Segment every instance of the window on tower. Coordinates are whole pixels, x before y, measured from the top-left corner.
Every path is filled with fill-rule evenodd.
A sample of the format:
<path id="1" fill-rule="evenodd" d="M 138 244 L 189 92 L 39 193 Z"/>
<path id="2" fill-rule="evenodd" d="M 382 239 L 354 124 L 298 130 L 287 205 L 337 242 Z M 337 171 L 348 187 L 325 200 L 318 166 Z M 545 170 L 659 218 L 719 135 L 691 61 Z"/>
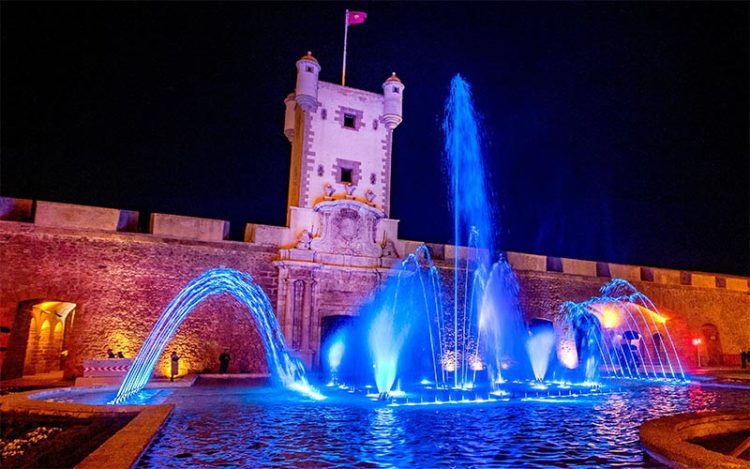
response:
<path id="1" fill-rule="evenodd" d="M 353 170 L 350 168 L 341 168 L 341 178 L 340 182 L 346 184 L 352 184 L 353 182 Z"/>
<path id="2" fill-rule="evenodd" d="M 341 127 L 350 130 L 358 131 L 364 126 L 364 111 L 343 106 L 338 106 L 338 109 L 334 110 L 335 114 L 334 120 L 339 123 Z"/>
<path id="3" fill-rule="evenodd" d="M 306 66 L 306 72 L 313 73 L 313 67 L 311 66 Z"/>
<path id="4" fill-rule="evenodd" d="M 344 113 L 344 127 L 351 128 L 356 128 L 356 115 L 348 113 Z"/>
<path id="5" fill-rule="evenodd" d="M 336 183 L 356 186 L 359 184 L 361 177 L 361 163 L 357 161 L 345 159 L 337 158 L 333 170 L 333 175 L 335 178 Z"/>
<path id="6" fill-rule="evenodd" d="M 399 92 L 399 88 L 394 86 L 392 89 L 392 92 L 398 94 Z"/>

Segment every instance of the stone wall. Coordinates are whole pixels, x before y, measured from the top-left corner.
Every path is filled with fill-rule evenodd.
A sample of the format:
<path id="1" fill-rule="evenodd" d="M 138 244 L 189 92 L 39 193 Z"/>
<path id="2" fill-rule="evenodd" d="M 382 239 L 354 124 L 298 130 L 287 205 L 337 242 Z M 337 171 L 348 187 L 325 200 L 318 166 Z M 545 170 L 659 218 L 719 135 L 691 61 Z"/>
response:
<path id="1" fill-rule="evenodd" d="M 121 213 L 109 229 L 73 227 L 69 217 L 48 217 L 51 227 L 35 223 L 31 202 L 0 198 L 5 205 L 25 209 L 5 212 L 26 214 L 0 220 L 0 367 L 3 377 L 17 377 L 22 373 L 30 325 L 27 306 L 37 300 L 73 302 L 76 310 L 65 321 L 66 376 L 81 375 L 83 359 L 104 358 L 107 347 L 133 358 L 164 307 L 192 278 L 213 267 L 226 266 L 251 273 L 270 297 L 289 344 L 309 363 L 315 363 L 320 344 L 322 320 L 328 316 L 353 314 L 389 276 L 388 267 L 399 259 L 368 258 L 372 265 L 351 262 L 355 257 L 303 251 L 313 257 L 327 255 L 325 263 L 291 259 L 290 251 L 266 238 L 245 242 L 220 240 L 226 227 L 220 220 L 210 242 L 203 222 L 190 225 L 191 230 L 169 235 L 121 232 L 130 225 L 120 223 Z M 710 354 L 714 364 L 738 364 L 740 349 L 750 346 L 750 287 L 749 278 L 512 253 L 506 254 L 521 284 L 521 303 L 528 317 L 552 318 L 564 301 L 582 301 L 597 295 L 600 287 L 612 278 L 625 278 L 650 297 L 669 320 L 668 324 L 678 350 L 688 368 L 696 364 L 692 338 L 702 337 L 703 364 Z M 168 365 L 167 354 L 173 350 L 183 357 L 181 373 L 218 369 L 217 357 L 225 347 L 231 350 L 231 372 L 266 372 L 263 346 L 248 313 L 237 302 L 225 295 L 206 300 L 181 325 L 155 371 L 162 374 Z M 441 245 L 428 245 L 447 289 L 451 285 L 453 258 L 470 255 L 468 249 Z M 420 243 L 397 240 L 401 257 L 413 251 Z"/>
<path id="2" fill-rule="evenodd" d="M 272 305 L 276 303 L 277 274 L 272 262 L 276 254 L 275 248 L 228 241 L 218 243 L 159 238 L 144 234 L 73 230 L 37 226 L 25 223 L 0 221 L 0 324 L 11 331 L 2 335 L 3 378 L 19 376 L 22 370 L 24 353 L 10 353 L 26 346 L 28 331 L 17 330 L 14 326 L 23 324 L 19 317 L 19 306 L 32 299 L 65 301 L 76 304 L 69 340 L 69 355 L 65 363 L 66 376 L 81 375 L 83 359 L 106 357 L 107 348 L 123 351 L 126 357 L 134 356 L 165 306 L 190 280 L 209 268 L 224 266 L 251 273 L 270 297 Z M 265 358 L 262 345 L 251 319 L 237 302 L 227 295 L 206 300 L 179 328 L 168 350 L 176 349 L 183 357 L 181 372 L 218 368 L 218 355 L 224 347 L 230 348 L 232 371 L 265 372 Z M 166 367 L 166 358 L 162 357 L 157 372 Z"/>
<path id="3" fill-rule="evenodd" d="M 632 280 L 632 284 L 650 298 L 668 320 L 667 324 L 678 353 L 686 366 L 690 368 L 697 364 L 697 354 L 691 340 L 701 337 L 701 363 L 706 366 L 710 347 L 718 347 L 721 351 L 721 359 L 712 361 L 711 365 L 739 365 L 739 350 L 750 348 L 750 296 L 747 291 L 730 290 L 723 288 L 710 288 Z M 599 295 L 599 289 L 611 278 L 567 274 L 556 272 L 516 270 L 521 286 L 521 303 L 528 318 L 538 317 L 553 319 L 565 301 L 580 302 Z M 718 331 L 718 335 L 704 333 L 703 325 L 713 324 Z"/>

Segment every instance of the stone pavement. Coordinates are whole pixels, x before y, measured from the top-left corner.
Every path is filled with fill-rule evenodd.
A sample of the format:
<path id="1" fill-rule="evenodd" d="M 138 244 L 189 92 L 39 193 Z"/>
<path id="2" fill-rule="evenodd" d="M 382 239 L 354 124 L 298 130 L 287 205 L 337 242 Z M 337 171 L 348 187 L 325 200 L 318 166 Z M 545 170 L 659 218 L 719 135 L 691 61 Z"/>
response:
<path id="1" fill-rule="evenodd" d="M 743 369 L 739 367 L 703 367 L 699 368 L 694 368 L 690 370 L 690 374 L 694 376 L 699 376 L 709 378 L 713 378 L 725 381 L 741 381 L 750 383 L 750 367 Z"/>
<path id="2" fill-rule="evenodd" d="M 44 373 L 26 376 L 20 378 L 4 380 L 0 380 L 0 394 L 4 394 L 10 392 L 14 392 L 61 387 L 73 386 L 73 381 L 63 379 L 63 371 L 53 371 L 55 372 Z"/>
<path id="3" fill-rule="evenodd" d="M 101 379 L 87 383 L 78 383 L 78 381 L 68 380 L 63 379 L 62 371 L 25 376 L 20 378 L 5 380 L 0 380 L 0 395 L 15 392 L 27 391 L 63 387 L 72 387 L 76 385 L 86 384 L 94 386 L 119 386 L 122 381 L 122 377 L 118 377 L 114 379 Z M 198 376 L 191 374 L 182 376 L 172 382 L 164 378 L 154 378 L 150 379 L 146 387 L 149 388 L 156 388 L 187 387 L 192 386 Z"/>

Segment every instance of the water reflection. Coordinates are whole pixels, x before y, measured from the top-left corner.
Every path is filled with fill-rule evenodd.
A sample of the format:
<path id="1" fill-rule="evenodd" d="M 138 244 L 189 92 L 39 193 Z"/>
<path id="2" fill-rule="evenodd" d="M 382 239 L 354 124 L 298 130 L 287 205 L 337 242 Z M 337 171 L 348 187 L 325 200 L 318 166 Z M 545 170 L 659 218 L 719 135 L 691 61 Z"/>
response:
<path id="1" fill-rule="evenodd" d="M 239 387 L 234 388 L 201 386 L 176 390 L 166 401 L 176 403 L 176 408 L 166 427 L 141 462 L 140 467 L 172 467 L 220 465 L 262 467 L 284 466 L 305 467 L 353 466 L 361 467 L 510 466 L 538 467 L 551 466 L 650 466 L 652 462 L 645 460 L 638 441 L 638 427 L 643 421 L 658 416 L 696 410 L 750 408 L 750 393 L 746 389 L 710 388 L 699 386 L 639 385 L 626 391 L 578 398 L 519 400 L 478 405 L 387 407 L 369 402 L 327 401 L 321 404 L 283 395 L 274 390 Z"/>

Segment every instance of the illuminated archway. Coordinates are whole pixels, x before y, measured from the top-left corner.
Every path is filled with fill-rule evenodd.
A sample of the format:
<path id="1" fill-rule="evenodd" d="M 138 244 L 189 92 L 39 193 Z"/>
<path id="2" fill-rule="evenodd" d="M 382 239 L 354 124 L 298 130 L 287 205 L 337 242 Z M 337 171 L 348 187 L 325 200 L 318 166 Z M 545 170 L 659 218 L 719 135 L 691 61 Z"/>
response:
<path id="1" fill-rule="evenodd" d="M 3 365 L 3 378 L 13 378 L 62 370 L 63 359 L 67 354 L 67 338 L 76 306 L 75 303 L 54 300 L 35 299 L 24 301 L 19 303 L 10 339 L 12 353 L 7 354 L 6 361 Z"/>
<path id="2" fill-rule="evenodd" d="M 264 344 L 269 370 L 284 386 L 304 393 L 312 397 L 322 397 L 309 386 L 301 362 L 291 356 L 270 302 L 262 288 L 256 284 L 250 275 L 236 270 L 222 267 L 209 270 L 195 278 L 175 296 L 162 313 L 146 339 L 128 371 L 113 403 L 119 403 L 143 389 L 150 378 L 158 359 L 180 325 L 196 306 L 211 296 L 228 293 L 246 307 L 248 314 L 253 318 Z"/>

